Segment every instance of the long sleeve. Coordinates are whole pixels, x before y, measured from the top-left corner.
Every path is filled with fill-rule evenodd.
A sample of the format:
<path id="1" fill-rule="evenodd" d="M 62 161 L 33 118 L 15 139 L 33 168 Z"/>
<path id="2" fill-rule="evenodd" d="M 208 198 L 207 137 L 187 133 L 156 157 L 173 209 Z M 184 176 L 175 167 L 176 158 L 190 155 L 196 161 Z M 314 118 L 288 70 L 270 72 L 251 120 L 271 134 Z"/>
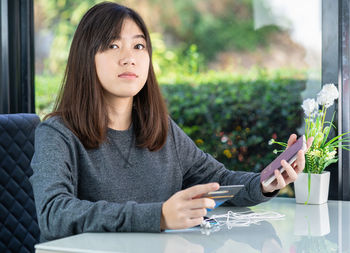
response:
<path id="1" fill-rule="evenodd" d="M 210 155 L 200 150 L 190 138 L 172 121 L 171 127 L 172 127 L 173 138 L 176 144 L 176 151 L 180 161 L 184 176 L 183 183 L 183 187 L 184 189 L 197 184 L 201 184 L 211 182 L 217 182 L 222 185 L 236 185 L 240 184 L 246 186 L 233 199 L 228 202 L 236 206 L 248 206 L 257 204 L 271 199 L 271 197 L 267 197 L 262 194 L 260 183 L 260 173 L 245 172 L 239 171 L 231 171 L 225 168 L 224 165 L 219 162 Z"/>
<path id="2" fill-rule="evenodd" d="M 80 153 L 78 146 L 81 145 L 77 139 L 73 134 L 69 134 L 44 122 L 37 128 L 35 136 L 35 153 L 31 163 L 34 173 L 30 180 L 32 184 L 34 193 L 39 225 L 43 240 L 49 240 L 84 232 L 101 231 L 137 231 L 160 232 L 161 202 L 151 203 L 138 203 L 134 201 L 128 201 L 125 203 L 119 203 L 102 200 L 94 201 L 90 201 L 78 198 L 79 190 L 78 184 L 79 176 L 82 172 L 78 170 L 78 165 Z"/>

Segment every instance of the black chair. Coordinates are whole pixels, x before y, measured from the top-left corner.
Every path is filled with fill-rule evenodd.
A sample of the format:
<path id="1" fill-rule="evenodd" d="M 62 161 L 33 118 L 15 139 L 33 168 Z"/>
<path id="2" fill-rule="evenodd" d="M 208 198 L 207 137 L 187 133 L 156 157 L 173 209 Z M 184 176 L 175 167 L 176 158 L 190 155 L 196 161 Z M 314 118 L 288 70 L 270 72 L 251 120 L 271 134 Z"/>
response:
<path id="1" fill-rule="evenodd" d="M 14 252 L 19 253 L 34 252 L 34 245 L 39 242 L 40 233 L 37 221 L 33 192 L 29 179 L 33 172 L 30 166 L 30 164 L 34 151 L 34 131 L 40 120 L 36 114 L 0 114 L 0 252 Z"/>

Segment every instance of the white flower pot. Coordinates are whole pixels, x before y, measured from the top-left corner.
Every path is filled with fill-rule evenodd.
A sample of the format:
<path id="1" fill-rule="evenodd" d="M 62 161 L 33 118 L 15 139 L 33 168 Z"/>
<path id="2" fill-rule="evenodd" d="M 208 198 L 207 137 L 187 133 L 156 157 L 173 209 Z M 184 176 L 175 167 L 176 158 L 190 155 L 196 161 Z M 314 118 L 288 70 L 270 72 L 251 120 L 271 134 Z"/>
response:
<path id="1" fill-rule="evenodd" d="M 294 234 L 301 236 L 323 236 L 330 233 L 330 225 L 329 218 L 328 203 L 317 205 L 312 205 L 296 204 L 294 224 Z"/>
<path id="2" fill-rule="evenodd" d="M 321 174 L 311 174 L 310 196 L 307 204 L 322 204 L 327 202 L 328 198 L 329 187 L 330 177 L 330 171 L 325 171 Z M 304 204 L 308 198 L 308 173 L 300 173 L 297 179 L 294 183 L 295 195 L 296 199 L 296 203 Z"/>

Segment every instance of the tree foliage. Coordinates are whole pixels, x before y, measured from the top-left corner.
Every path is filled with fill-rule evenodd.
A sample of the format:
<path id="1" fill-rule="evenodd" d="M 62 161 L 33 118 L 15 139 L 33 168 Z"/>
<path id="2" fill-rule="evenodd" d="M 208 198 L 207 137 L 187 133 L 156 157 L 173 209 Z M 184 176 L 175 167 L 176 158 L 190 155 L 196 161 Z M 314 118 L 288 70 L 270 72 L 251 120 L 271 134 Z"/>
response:
<path id="1" fill-rule="evenodd" d="M 140 2 L 132 0 L 121 0 L 116 2 L 135 8 L 146 20 L 151 32 L 161 34 L 169 48 L 173 50 L 179 58 L 186 58 L 189 51 L 196 51 L 201 59 L 201 68 L 206 69 L 205 64 L 219 52 L 232 49 L 241 50 L 254 50 L 258 45 L 263 45 L 270 34 L 278 28 L 269 27 L 255 31 L 253 27 L 253 19 L 252 0 L 223 1 L 209 0 L 179 0 L 175 1 L 169 0 L 152 0 Z M 69 0 L 35 0 L 35 20 L 37 32 L 51 33 L 53 37 L 50 53 L 45 65 L 48 72 L 54 74 L 62 74 L 65 66 L 74 32 L 83 14 L 96 3 L 102 2 L 102 0 L 87 0 L 83 1 Z"/>

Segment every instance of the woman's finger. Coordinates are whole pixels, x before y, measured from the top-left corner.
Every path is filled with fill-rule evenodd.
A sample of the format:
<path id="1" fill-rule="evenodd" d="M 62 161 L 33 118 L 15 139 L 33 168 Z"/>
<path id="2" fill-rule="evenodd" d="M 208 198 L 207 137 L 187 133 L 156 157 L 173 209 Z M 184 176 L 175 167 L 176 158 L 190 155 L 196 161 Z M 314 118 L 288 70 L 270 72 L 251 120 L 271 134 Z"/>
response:
<path id="1" fill-rule="evenodd" d="M 286 184 L 288 184 L 295 181 L 297 178 L 297 173 L 291 165 L 289 164 L 284 160 L 282 160 L 281 164 L 285 170 L 286 171 L 282 173 L 282 175 Z"/>
<path id="2" fill-rule="evenodd" d="M 296 134 L 292 134 L 292 136 L 291 134 L 287 143 L 287 149 L 289 147 L 296 142 L 297 136 Z"/>
<path id="3" fill-rule="evenodd" d="M 186 222 L 185 227 L 186 228 L 194 227 L 195 226 L 199 225 L 203 222 L 204 218 L 203 217 L 199 217 L 199 218 L 188 219 Z"/>
<path id="4" fill-rule="evenodd" d="M 309 137 L 307 140 L 307 151 L 311 146 L 313 142 L 314 138 L 314 137 Z M 306 150 L 305 152 L 307 152 Z"/>
<path id="5" fill-rule="evenodd" d="M 219 189 L 220 185 L 217 183 L 208 183 L 206 184 L 202 184 L 193 186 L 182 191 L 182 194 L 181 194 L 184 199 L 192 199 L 212 191 L 215 191 Z"/>
<path id="6" fill-rule="evenodd" d="M 191 209 L 206 208 L 210 208 L 210 209 L 215 207 L 215 201 L 213 199 L 207 198 L 196 198 L 198 199 L 193 199 L 189 201 L 187 201 L 186 206 L 186 208 Z"/>
<path id="7" fill-rule="evenodd" d="M 279 170 L 275 170 L 275 175 L 277 182 L 276 189 L 281 189 L 285 187 L 286 185 L 286 183 L 282 175 Z"/>
<path id="8" fill-rule="evenodd" d="M 305 156 L 303 151 L 301 150 L 300 150 L 297 155 L 296 165 L 295 170 L 297 174 L 301 173 L 304 169 L 305 165 Z"/>
<path id="9" fill-rule="evenodd" d="M 207 215 L 207 209 L 203 208 L 199 208 L 201 209 L 193 209 L 187 212 L 188 217 L 192 219 L 203 217 Z"/>

